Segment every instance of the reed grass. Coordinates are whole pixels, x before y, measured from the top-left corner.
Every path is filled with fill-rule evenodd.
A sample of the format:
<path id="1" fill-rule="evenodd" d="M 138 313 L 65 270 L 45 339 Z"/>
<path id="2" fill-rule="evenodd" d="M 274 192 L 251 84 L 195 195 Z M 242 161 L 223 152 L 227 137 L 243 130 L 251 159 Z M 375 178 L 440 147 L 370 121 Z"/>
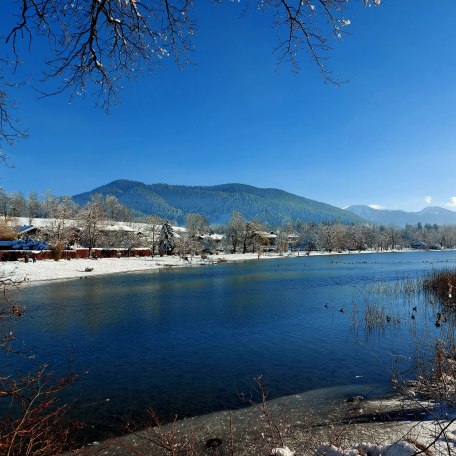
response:
<path id="1" fill-rule="evenodd" d="M 422 285 L 424 290 L 437 296 L 445 306 L 456 308 L 456 269 L 445 269 L 443 270 L 435 271 L 425 278 Z"/>

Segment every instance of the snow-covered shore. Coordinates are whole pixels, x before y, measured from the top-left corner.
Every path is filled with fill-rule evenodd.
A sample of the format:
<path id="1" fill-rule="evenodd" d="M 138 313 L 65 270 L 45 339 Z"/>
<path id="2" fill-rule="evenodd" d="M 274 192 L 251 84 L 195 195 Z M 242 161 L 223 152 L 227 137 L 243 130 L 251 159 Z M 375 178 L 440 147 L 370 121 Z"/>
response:
<path id="1" fill-rule="evenodd" d="M 39 260 L 34 263 L 30 260 L 29 262 L 19 261 L 2 263 L 2 274 L 32 283 L 47 281 L 74 279 L 102 275 L 138 272 L 157 271 L 170 268 L 198 266 L 214 264 L 221 262 L 231 262 L 258 259 L 257 254 L 221 254 L 210 256 L 206 259 L 199 257 L 188 257 L 187 261 L 177 256 L 133 257 L 90 259 L 77 259 L 56 261 L 52 260 Z M 276 254 L 269 254 L 260 256 L 260 259 L 285 258 Z"/>
<path id="2" fill-rule="evenodd" d="M 94 259 L 78 259 L 54 261 L 50 260 L 40 260 L 34 263 L 30 260 L 27 264 L 23 261 L 6 262 L 2 263 L 2 274 L 20 280 L 25 280 L 30 283 L 71 279 L 101 275 L 137 272 L 156 272 L 162 269 L 168 268 L 185 267 L 214 264 L 224 262 L 232 262 L 253 260 L 280 259 L 307 255 L 303 252 L 282 255 L 271 253 L 265 253 L 258 257 L 257 253 L 235 254 L 227 254 L 209 255 L 206 260 L 198 256 L 184 260 L 177 256 L 131 257 Z M 354 255 L 358 253 L 349 252 L 328 253 L 322 252 L 312 252 L 309 256 L 324 255 L 342 255 L 347 254 Z M 407 250 L 396 251 L 390 250 L 389 253 L 411 251 Z M 359 253 L 379 253 L 374 251 L 364 251 Z"/>
<path id="3" fill-rule="evenodd" d="M 451 456 L 456 454 L 456 425 L 447 418 L 440 420 L 435 419 L 409 420 L 416 413 L 425 410 L 432 411 L 428 403 L 400 398 L 357 402 L 339 401 L 330 405 L 324 396 L 326 390 L 316 391 L 315 401 L 321 396 L 319 402 L 308 402 L 307 393 L 275 399 L 268 403 L 266 416 L 259 405 L 238 410 L 218 412 L 180 420 L 171 425 L 145 429 L 101 442 L 95 442 L 70 454 L 80 456 L 92 456 L 97 455 L 122 456 L 139 455 L 162 456 L 169 454 L 160 444 L 162 437 L 176 447 L 193 448 L 193 454 L 207 455 L 211 454 L 245 456 L 267 456 L 272 454 L 280 456 L 415 456 L 421 452 L 428 456 Z M 207 448 L 207 441 L 217 440 L 222 444 L 216 450 Z M 400 414 L 403 420 L 388 419 L 389 415 Z M 271 429 L 269 419 L 275 423 Z"/>

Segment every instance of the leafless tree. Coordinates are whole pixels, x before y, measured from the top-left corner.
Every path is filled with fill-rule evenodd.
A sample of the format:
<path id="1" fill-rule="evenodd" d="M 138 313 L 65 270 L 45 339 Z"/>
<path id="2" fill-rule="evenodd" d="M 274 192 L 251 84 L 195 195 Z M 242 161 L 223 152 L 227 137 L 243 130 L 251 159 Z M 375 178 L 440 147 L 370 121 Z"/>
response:
<path id="1" fill-rule="evenodd" d="M 4 76 L 0 81 L 0 144 L 11 144 L 25 135 L 11 114 L 12 105 L 11 92 L 22 83 L 17 77 L 16 67 L 24 60 L 24 48 L 32 49 L 36 42 L 47 43 L 47 56 L 43 66 L 44 80 L 56 80 L 51 89 L 41 89 L 45 95 L 66 92 L 76 96 L 92 90 L 98 97 L 98 103 L 106 110 L 117 100 L 122 81 L 147 70 L 155 70 L 165 58 L 172 57 L 180 67 L 189 61 L 189 54 L 193 47 L 192 39 L 196 31 L 192 0 L 73 0 L 19 0 L 8 6 L 10 11 L 4 15 L 0 35 L 3 39 L 5 51 L 2 55 L 11 55 L 0 59 L 0 68 Z M 289 61 L 294 71 L 299 70 L 298 55 L 302 52 L 307 52 L 318 67 L 324 80 L 334 83 L 338 82 L 326 65 L 327 54 L 331 47 L 330 38 L 341 39 L 350 21 L 346 16 L 348 8 L 355 0 L 258 0 L 255 8 L 270 13 L 277 28 L 278 40 L 276 51 L 279 62 Z M 357 0 L 367 6 L 380 4 L 380 0 Z"/>
<path id="2" fill-rule="evenodd" d="M 262 238 L 260 232 L 264 231 L 264 227 L 260 223 L 255 220 L 251 221 L 248 221 L 244 224 L 241 236 L 242 244 L 243 248 L 242 253 L 247 253 L 251 249 L 253 253 L 262 242 Z"/>
<path id="3" fill-rule="evenodd" d="M 37 192 L 31 192 L 28 199 L 27 206 L 27 213 L 29 220 L 29 224 L 32 224 L 33 219 L 39 216 L 40 214 L 41 208 L 41 204 L 36 193 Z"/>
<path id="4" fill-rule="evenodd" d="M 159 238 L 160 234 L 161 226 L 163 224 L 163 220 L 157 216 L 149 216 L 144 220 L 147 226 L 145 235 L 149 238 L 149 243 L 151 246 L 151 252 L 153 258 L 155 256 L 158 245 Z"/>
<path id="5" fill-rule="evenodd" d="M 182 245 L 188 250 L 183 253 L 188 253 L 192 255 L 200 254 L 203 249 L 203 236 L 209 232 L 209 224 L 205 216 L 199 214 L 195 214 L 191 213 L 186 216 L 185 223 L 186 232 L 185 235 L 187 242 Z"/>
<path id="6" fill-rule="evenodd" d="M 66 245 L 71 242 L 71 241 L 76 229 L 75 222 L 78 212 L 78 207 L 70 197 L 64 197 L 59 200 L 56 198 L 52 205 L 52 218 L 48 221 L 45 233 L 46 242 L 54 253 L 54 259 L 59 260 Z"/>
<path id="7" fill-rule="evenodd" d="M 287 252 L 289 247 L 289 239 L 288 234 L 285 230 L 281 230 L 278 234 L 276 240 L 276 245 L 277 251 L 279 254 L 283 254 Z"/>
<path id="8" fill-rule="evenodd" d="M 18 217 L 26 216 L 26 205 L 27 207 L 26 201 L 23 195 L 19 192 L 15 192 L 10 195 L 11 199 L 11 207 L 12 215 Z"/>
<path id="9" fill-rule="evenodd" d="M 192 240 L 200 236 L 207 234 L 209 231 L 209 224 L 205 216 L 199 214 L 195 214 L 191 213 L 186 216 L 185 221 L 185 227 L 188 235 Z"/>
<path id="10" fill-rule="evenodd" d="M 89 248 L 89 257 L 93 248 L 96 247 L 98 240 L 100 237 L 100 228 L 105 219 L 105 215 L 103 203 L 103 198 L 99 195 L 94 195 L 89 203 L 84 206 L 79 213 L 79 220 L 81 231 L 81 242 Z"/>
<path id="11" fill-rule="evenodd" d="M 7 157 L 2 148 L 2 145 L 6 144 L 10 146 L 14 145 L 18 140 L 26 138 L 27 136 L 26 132 L 22 129 L 19 126 L 18 120 L 13 116 L 12 112 L 16 105 L 10 100 L 9 93 L 12 89 L 20 85 L 20 84 L 5 79 L 4 75 L 0 75 L 0 160 L 7 162 Z M 11 65 L 12 63 L 0 57 L 0 70 L 7 66 Z"/>
<path id="12" fill-rule="evenodd" d="M 42 204 L 41 204 L 44 218 L 54 218 L 56 214 L 58 203 L 59 205 L 59 197 L 55 196 L 52 190 L 47 190 L 42 197 Z"/>
<path id="13" fill-rule="evenodd" d="M 296 226 L 289 221 L 279 230 L 276 240 L 277 251 L 281 253 L 286 253 L 290 247 L 292 251 L 299 243 L 299 234 Z"/>
<path id="14" fill-rule="evenodd" d="M 245 219 L 241 213 L 234 211 L 226 229 L 226 239 L 227 247 L 232 253 L 236 253 L 238 246 L 242 240 L 242 236 L 243 228 L 245 223 Z"/>
<path id="15" fill-rule="evenodd" d="M 328 252 L 332 252 L 336 248 L 336 242 L 337 234 L 335 228 L 334 230 L 334 225 L 330 224 L 324 224 L 319 227 L 321 247 Z"/>
<path id="16" fill-rule="evenodd" d="M 1 188 L 0 189 L 0 208 L 1 214 L 5 220 L 11 215 L 11 206 L 12 204 L 10 195 Z"/>
<path id="17" fill-rule="evenodd" d="M 127 222 L 131 221 L 131 213 L 130 209 L 119 201 L 115 196 L 111 195 L 106 195 L 104 202 L 104 208 L 106 215 L 107 219 L 113 221 L 118 221 Z"/>
<path id="18" fill-rule="evenodd" d="M 304 249 L 309 255 L 311 251 L 319 250 L 320 246 L 321 238 L 319 231 L 319 225 L 312 223 L 298 223 L 297 226 L 298 241 L 297 242 L 300 248 Z"/>
<path id="19" fill-rule="evenodd" d="M 175 248 L 173 252 L 174 253 L 178 255 L 182 258 L 188 257 L 186 256 L 191 254 L 192 246 L 192 241 L 186 236 L 181 236 L 175 239 Z"/>
<path id="20" fill-rule="evenodd" d="M 133 249 L 144 246 L 144 242 L 143 238 L 132 226 L 126 225 L 113 225 L 113 229 L 105 229 L 108 227 L 105 225 L 102 230 L 103 232 L 99 242 L 104 247 L 126 249 L 129 257 L 131 254 Z"/>

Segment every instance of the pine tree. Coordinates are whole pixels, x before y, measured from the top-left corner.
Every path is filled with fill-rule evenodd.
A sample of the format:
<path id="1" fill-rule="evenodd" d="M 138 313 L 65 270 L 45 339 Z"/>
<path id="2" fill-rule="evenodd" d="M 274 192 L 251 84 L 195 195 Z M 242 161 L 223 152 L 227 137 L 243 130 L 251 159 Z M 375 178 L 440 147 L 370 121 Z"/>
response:
<path id="1" fill-rule="evenodd" d="M 174 234 L 173 230 L 171 226 L 167 220 L 165 220 L 162 225 L 160 233 L 159 248 L 159 252 L 160 256 L 172 254 L 175 246 Z"/>

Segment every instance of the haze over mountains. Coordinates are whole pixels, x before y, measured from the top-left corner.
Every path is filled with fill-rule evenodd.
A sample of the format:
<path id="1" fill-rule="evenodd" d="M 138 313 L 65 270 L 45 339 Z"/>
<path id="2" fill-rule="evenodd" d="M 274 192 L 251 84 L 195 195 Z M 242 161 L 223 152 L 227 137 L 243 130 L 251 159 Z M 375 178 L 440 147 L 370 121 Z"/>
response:
<path id="1" fill-rule="evenodd" d="M 420 211 L 416 212 L 409 212 L 398 210 L 375 209 L 365 205 L 352 205 L 345 209 L 370 222 L 385 225 L 392 225 L 402 227 L 408 225 L 415 225 L 419 223 L 423 224 L 435 224 L 439 225 L 452 224 L 456 224 L 456 212 L 439 207 L 427 207 Z"/>
<path id="2" fill-rule="evenodd" d="M 204 215 L 211 224 L 226 223 L 231 217 L 233 211 L 239 211 L 248 219 L 254 219 L 273 226 L 281 225 L 288 221 L 363 223 L 362 219 L 350 212 L 330 205 L 302 197 L 277 189 L 264 189 L 242 184 L 227 184 L 211 186 L 190 186 L 159 184 L 146 185 L 140 182 L 125 180 L 117 180 L 90 191 L 74 196 L 73 199 L 79 204 L 86 204 L 94 194 L 113 195 L 122 203 L 128 206 L 138 215 L 147 215 L 152 214 L 183 224 L 187 213 L 199 213 Z"/>

